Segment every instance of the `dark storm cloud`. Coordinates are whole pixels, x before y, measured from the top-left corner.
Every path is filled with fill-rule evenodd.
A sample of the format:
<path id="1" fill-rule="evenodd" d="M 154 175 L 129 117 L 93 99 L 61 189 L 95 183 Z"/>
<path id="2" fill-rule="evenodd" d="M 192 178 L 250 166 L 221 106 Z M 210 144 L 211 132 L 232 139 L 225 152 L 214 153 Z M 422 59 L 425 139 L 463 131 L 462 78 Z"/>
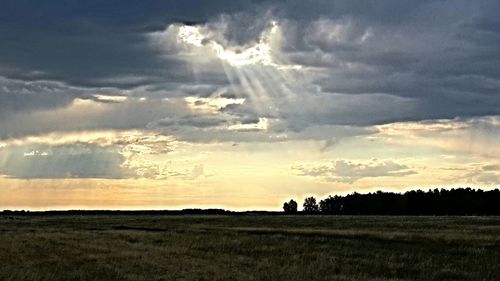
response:
<path id="1" fill-rule="evenodd" d="M 223 13 L 235 12 L 253 4 L 249 1 L 151 1 L 53 1 L 47 2 L 21 1 L 4 1 L 0 10 L 0 57 L 2 69 L 0 74 L 5 76 L 30 79 L 27 73 L 34 70 L 40 72 L 45 79 L 60 80 L 79 85 L 129 87 L 162 79 L 174 80 L 178 82 L 189 81 L 192 77 L 184 62 L 174 57 L 168 59 L 169 68 L 164 67 L 165 62 L 158 59 L 159 54 L 156 50 L 148 49 L 144 34 L 163 29 L 166 25 L 176 22 L 186 22 L 195 23 L 204 22 Z M 113 78 L 123 76 L 142 76 L 146 78 L 141 81 L 123 81 L 122 83 L 102 82 L 99 78 Z"/>
<path id="2" fill-rule="evenodd" d="M 43 81 L 28 83 L 22 81 L 2 78 L 0 75 L 0 118 L 4 118 L 10 114 L 22 112 L 29 112 L 35 110 L 51 109 L 66 106 L 72 102 L 74 98 L 80 94 L 81 90 L 68 88 L 67 86 L 55 82 Z"/>
<path id="3" fill-rule="evenodd" d="M 500 8 L 498 3 L 485 1 L 479 3 L 459 1 L 435 1 L 427 3 L 420 3 L 412 9 L 395 10 L 390 6 L 385 6 L 399 15 L 400 11 L 407 16 L 388 22 L 382 17 L 352 14 L 337 18 L 321 18 L 310 27 L 298 30 L 302 43 L 295 43 L 295 46 L 304 46 L 302 50 L 295 55 L 295 60 L 301 62 L 313 61 L 309 65 L 323 68 L 323 77 L 317 81 L 324 92 L 355 94 L 386 94 L 415 100 L 414 109 L 410 114 L 403 114 L 395 118 L 389 117 L 381 122 L 416 120 L 440 118 L 468 117 L 492 114 L 499 114 L 500 98 L 500 70 L 497 66 L 500 62 L 499 19 L 491 12 Z M 321 62 L 314 63 L 315 58 L 319 58 Z M 374 118 L 371 123 L 381 123 Z"/>
<path id="4" fill-rule="evenodd" d="M 301 91 L 295 99 L 280 97 L 273 101 L 275 112 L 256 112 L 250 99 L 244 105 L 229 105 L 220 112 L 240 117 L 242 124 L 256 123 L 260 116 L 279 121 L 280 130 L 298 132 L 314 126 L 329 125 L 345 125 L 364 126 L 398 121 L 500 115 L 500 21 L 496 13 L 500 10 L 500 2 L 496 1 L 318 1 L 100 1 L 5 1 L 0 10 L 0 76 L 6 77 L 0 80 L 0 116 L 65 107 L 77 98 L 105 102 L 97 97 L 103 87 L 127 90 L 126 95 L 155 99 L 211 96 L 218 88 L 227 86 L 228 81 L 220 65 L 197 66 L 196 73 L 190 61 L 168 46 L 152 46 L 150 34 L 165 31 L 171 24 L 205 26 L 214 31 L 221 22 L 227 24 L 222 33 L 213 35 L 215 39 L 235 46 L 255 42 L 272 19 L 277 19 L 284 30 L 282 56 L 291 62 L 304 66 L 304 73 L 313 77 L 307 82 L 318 87 L 316 92 Z M 107 128 L 121 129 L 144 128 L 149 124 L 209 128 L 224 124 L 224 118 L 192 116 L 184 108 L 167 110 L 155 101 L 140 102 L 135 100 L 110 106 L 106 114 L 99 111 L 73 117 L 68 113 L 67 120 L 76 120 L 72 124 L 55 119 L 33 120 L 29 116 L 0 120 L 0 137 L 56 130 Z M 220 95 L 230 98 L 242 96 L 238 91 Z"/>
<path id="5" fill-rule="evenodd" d="M 1 75 L 29 79 L 31 71 L 38 71 L 43 78 L 58 80 L 80 85 L 130 87 L 149 82 L 165 79 L 181 82 L 193 79 L 186 63 L 172 56 L 168 60 L 169 67 L 165 67 L 165 62 L 157 59 L 160 54 L 155 50 L 146 48 L 145 33 L 161 30 L 171 23 L 204 23 L 221 15 L 238 13 L 238 20 L 248 28 L 229 28 L 225 34 L 229 39 L 240 43 L 257 36 L 265 24 L 256 24 L 257 13 L 263 14 L 267 9 L 283 17 L 301 21 L 310 21 L 322 16 L 335 18 L 344 15 L 354 15 L 392 22 L 404 19 L 404 15 L 410 13 L 414 1 L 394 1 L 390 3 L 384 1 L 384 5 L 376 4 L 350 4 L 344 1 L 316 1 L 309 3 L 298 1 L 283 2 L 279 1 L 191 1 L 52 1 L 46 2 L 21 0 L 4 2 L 0 11 L 0 49 Z M 145 77 L 140 82 L 130 79 L 121 83 L 103 82 L 102 78 L 124 77 L 135 76 Z"/>

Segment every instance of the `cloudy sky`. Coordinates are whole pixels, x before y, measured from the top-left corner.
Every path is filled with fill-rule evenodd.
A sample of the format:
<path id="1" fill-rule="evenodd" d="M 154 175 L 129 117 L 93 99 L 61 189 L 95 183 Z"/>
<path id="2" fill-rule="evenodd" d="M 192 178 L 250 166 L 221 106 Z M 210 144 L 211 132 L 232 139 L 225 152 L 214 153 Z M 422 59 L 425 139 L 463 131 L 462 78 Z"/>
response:
<path id="1" fill-rule="evenodd" d="M 469 186 L 489 189 L 500 186 L 500 36 L 500 1 L 337 1 L 333 0 L 293 1 L 151 1 L 95 0 L 42 1 L 6 0 L 0 6 L 0 209 L 151 209 L 196 207 L 220 207 L 232 209 L 279 209 L 284 200 L 291 198 L 301 201 L 305 197 L 379 190 L 400 191 L 416 188 Z"/>

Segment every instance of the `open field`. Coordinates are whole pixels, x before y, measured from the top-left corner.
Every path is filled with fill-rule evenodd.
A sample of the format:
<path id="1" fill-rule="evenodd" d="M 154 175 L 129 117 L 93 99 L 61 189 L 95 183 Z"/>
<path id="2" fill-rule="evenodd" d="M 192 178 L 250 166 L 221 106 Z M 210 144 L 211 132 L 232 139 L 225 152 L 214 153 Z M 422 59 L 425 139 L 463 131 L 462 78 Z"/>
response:
<path id="1" fill-rule="evenodd" d="M 291 216 L 194 216 L 99 215 L 88 216 L 66 215 L 68 216 L 14 217 L 0 216 L 0 280 L 500 280 L 500 217 L 377 217 Z"/>

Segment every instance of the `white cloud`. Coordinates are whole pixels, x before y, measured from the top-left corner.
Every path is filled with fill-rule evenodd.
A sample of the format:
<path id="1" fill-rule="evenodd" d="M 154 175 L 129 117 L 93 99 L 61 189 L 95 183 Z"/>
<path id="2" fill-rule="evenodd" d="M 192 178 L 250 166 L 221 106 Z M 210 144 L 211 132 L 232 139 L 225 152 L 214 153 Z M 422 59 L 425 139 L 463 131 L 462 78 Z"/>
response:
<path id="1" fill-rule="evenodd" d="M 36 150 L 33 150 L 29 152 L 25 152 L 24 155 L 23 153 L 24 157 L 40 157 L 49 156 L 49 154 L 48 152 Z"/>
<path id="2" fill-rule="evenodd" d="M 402 177 L 415 174 L 417 173 L 407 166 L 396 162 L 392 160 L 381 160 L 373 159 L 369 161 L 354 161 L 340 159 L 342 160 L 336 160 L 328 164 L 310 165 L 298 164 L 291 167 L 299 176 L 307 176 L 331 182 L 338 182 L 351 184 L 357 181 L 365 178 L 382 177 Z"/>

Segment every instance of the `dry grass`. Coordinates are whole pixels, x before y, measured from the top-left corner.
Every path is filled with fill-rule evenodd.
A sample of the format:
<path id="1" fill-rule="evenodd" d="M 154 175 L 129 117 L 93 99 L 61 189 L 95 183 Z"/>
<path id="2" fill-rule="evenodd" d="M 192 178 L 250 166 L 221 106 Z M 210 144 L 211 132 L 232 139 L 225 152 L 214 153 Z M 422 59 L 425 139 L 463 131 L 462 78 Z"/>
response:
<path id="1" fill-rule="evenodd" d="M 500 275 L 500 218 L 446 217 L 380 217 L 268 216 L 61 216 L 57 217 L 19 217 L 15 219 L 0 218 L 0 280 L 497 280 Z"/>

